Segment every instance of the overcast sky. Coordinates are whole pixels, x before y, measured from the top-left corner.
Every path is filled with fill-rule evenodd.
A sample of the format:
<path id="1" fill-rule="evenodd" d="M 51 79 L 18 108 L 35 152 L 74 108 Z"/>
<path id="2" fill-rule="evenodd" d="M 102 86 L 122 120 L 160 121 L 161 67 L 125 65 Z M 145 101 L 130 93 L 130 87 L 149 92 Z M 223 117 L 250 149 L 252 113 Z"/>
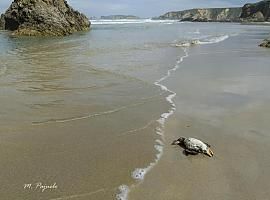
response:
<path id="1" fill-rule="evenodd" d="M 69 3 L 75 8 L 89 16 L 96 16 L 116 14 L 129 14 L 136 15 L 142 17 L 151 17 L 158 16 L 166 12 L 171 11 L 176 11 L 180 10 L 193 8 L 214 7 L 222 7 L 241 6 L 246 3 L 251 2 L 256 2 L 256 0 L 68 0 Z M 0 11 L 3 13 L 12 1 L 13 0 L 0 0 Z"/>

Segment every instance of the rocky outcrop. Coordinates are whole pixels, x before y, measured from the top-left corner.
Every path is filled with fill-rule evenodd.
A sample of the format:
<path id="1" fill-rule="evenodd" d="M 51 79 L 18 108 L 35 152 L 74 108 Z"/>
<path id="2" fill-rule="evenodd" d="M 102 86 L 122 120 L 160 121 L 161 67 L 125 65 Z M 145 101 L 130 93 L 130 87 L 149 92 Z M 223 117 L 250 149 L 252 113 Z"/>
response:
<path id="1" fill-rule="evenodd" d="M 256 3 L 243 5 L 245 6 L 242 8 L 242 12 L 240 17 L 242 21 L 247 22 L 270 22 L 270 0 L 266 0 Z M 266 39 L 258 46 L 264 47 L 266 47 L 270 48 L 270 38 Z"/>
<path id="2" fill-rule="evenodd" d="M 270 38 L 266 39 L 258 46 L 270 48 Z"/>
<path id="3" fill-rule="evenodd" d="M 0 30 L 3 30 L 5 25 L 4 17 L 3 13 L 0 17 Z"/>
<path id="4" fill-rule="evenodd" d="M 242 8 L 242 12 L 240 17 L 243 21 L 254 22 L 261 22 L 270 21 L 270 0 L 266 0 L 256 3 L 243 5 L 245 6 Z"/>
<path id="5" fill-rule="evenodd" d="M 1 15 L 0 23 L 0 27 L 3 29 L 13 31 L 13 34 L 17 35 L 36 36 L 45 36 L 49 35 L 56 36 L 63 36 L 71 34 L 74 32 L 88 30 L 90 27 L 90 22 L 86 16 L 71 8 L 65 0 L 14 0 L 13 2 L 4 14 Z"/>
<path id="6" fill-rule="evenodd" d="M 181 11 L 171 12 L 169 12 L 157 18 L 163 20 L 167 19 L 174 20 L 186 21 L 199 22 L 237 22 L 240 20 L 239 17 L 241 13 L 241 8 L 207 8 L 203 9 L 193 9 Z"/>

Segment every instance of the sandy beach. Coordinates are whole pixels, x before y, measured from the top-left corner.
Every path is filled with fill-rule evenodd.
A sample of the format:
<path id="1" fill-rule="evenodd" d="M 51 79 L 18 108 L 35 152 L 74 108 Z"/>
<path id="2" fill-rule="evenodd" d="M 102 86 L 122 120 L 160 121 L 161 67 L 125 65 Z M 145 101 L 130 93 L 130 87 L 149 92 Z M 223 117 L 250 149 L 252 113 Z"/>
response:
<path id="1" fill-rule="evenodd" d="M 216 45 L 201 47 L 194 47 L 189 50 L 189 57 L 181 64 L 181 68 L 164 84 L 177 93 L 175 100 L 177 109 L 175 115 L 167 121 L 165 132 L 166 141 L 164 154 L 157 166 L 147 175 L 144 181 L 135 187 L 130 194 L 130 200 L 144 199 L 167 200 L 215 200 L 219 199 L 230 200 L 269 200 L 270 192 L 269 172 L 270 160 L 268 153 L 270 146 L 269 128 L 270 108 L 269 100 L 270 96 L 269 79 L 270 75 L 269 62 L 269 50 L 256 47 L 257 40 L 256 35 L 251 33 L 247 36 L 238 36 Z M 185 156 L 180 147 L 170 146 L 171 141 L 181 136 L 198 138 L 211 144 L 215 154 L 212 159 L 202 155 L 196 156 Z M 238 46 L 234 45 L 236 40 L 244 42 Z M 252 42 L 246 43 L 249 39 L 253 38 Z"/>
<path id="2" fill-rule="evenodd" d="M 64 38 L 14 38 L 9 36 L 7 32 L 0 32 L 0 100 L 1 104 L 0 117 L 0 200 L 112 200 L 119 196 L 121 200 L 221 200 L 269 200 L 269 169 L 270 159 L 267 153 L 269 149 L 270 85 L 269 50 L 257 46 L 266 37 L 269 27 L 222 23 L 193 23 L 163 22 L 151 22 L 142 20 L 137 24 L 96 24 L 89 33 L 80 33 Z M 182 153 L 182 149 L 169 144 L 180 136 L 195 137 L 212 144 L 215 157 L 209 158 L 201 155 L 185 157 Z M 43 192 L 38 183 L 52 187 Z M 120 185 L 127 190 L 119 191 Z"/>

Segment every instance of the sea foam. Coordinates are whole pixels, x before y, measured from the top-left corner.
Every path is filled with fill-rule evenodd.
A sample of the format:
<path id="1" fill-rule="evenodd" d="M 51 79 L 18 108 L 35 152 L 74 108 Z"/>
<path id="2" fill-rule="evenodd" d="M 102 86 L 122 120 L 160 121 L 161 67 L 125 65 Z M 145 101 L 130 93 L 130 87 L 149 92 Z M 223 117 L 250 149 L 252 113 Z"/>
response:
<path id="1" fill-rule="evenodd" d="M 166 99 L 172 107 L 165 113 L 161 114 L 160 118 L 156 121 L 160 124 L 159 125 L 156 129 L 156 134 L 160 136 L 162 138 L 155 140 L 156 144 L 154 146 L 157 152 L 155 160 L 148 165 L 147 167 L 143 168 L 137 168 L 133 171 L 131 175 L 134 179 L 140 183 L 144 180 L 145 176 L 158 162 L 162 156 L 163 154 L 163 150 L 164 146 L 163 142 L 164 138 L 164 128 L 166 120 L 174 113 L 176 109 L 176 106 L 172 99 L 176 96 L 176 93 L 173 91 L 169 89 L 164 85 L 161 83 L 165 80 L 171 76 L 172 72 L 176 71 L 180 66 L 180 63 L 183 62 L 184 58 L 188 57 L 188 55 L 187 48 L 183 48 L 185 55 L 183 56 L 178 60 L 176 65 L 172 69 L 168 70 L 166 75 L 155 82 L 154 85 L 158 86 L 162 90 L 167 92 L 170 93 L 166 98 Z M 116 197 L 117 200 L 127 200 L 128 198 L 128 194 L 130 191 L 130 187 L 129 187 L 125 185 L 122 185 L 118 188 L 119 192 Z"/>
<path id="2" fill-rule="evenodd" d="M 130 24 L 137 24 L 154 23 L 171 24 L 178 22 L 176 21 L 178 20 L 160 20 L 144 19 L 122 19 L 120 20 L 91 20 L 91 24 L 94 25 L 113 25 Z"/>
<path id="3" fill-rule="evenodd" d="M 217 36 L 213 36 L 205 37 L 198 39 L 193 39 L 185 41 L 178 42 L 174 44 L 172 44 L 172 46 L 179 47 L 189 47 L 194 45 L 198 45 L 211 44 L 218 43 L 223 41 L 229 38 L 231 36 L 227 35 L 221 35 Z"/>
<path id="4" fill-rule="evenodd" d="M 200 44 L 212 44 L 221 42 L 229 38 L 229 35 L 221 35 L 219 36 L 213 36 L 202 39 L 197 42 Z"/>
<path id="5" fill-rule="evenodd" d="M 128 186 L 126 185 L 121 185 L 120 187 L 119 185 L 118 191 L 119 189 L 119 194 L 116 195 L 116 200 L 126 200 L 128 199 L 128 195 L 129 191 L 130 191 Z"/>

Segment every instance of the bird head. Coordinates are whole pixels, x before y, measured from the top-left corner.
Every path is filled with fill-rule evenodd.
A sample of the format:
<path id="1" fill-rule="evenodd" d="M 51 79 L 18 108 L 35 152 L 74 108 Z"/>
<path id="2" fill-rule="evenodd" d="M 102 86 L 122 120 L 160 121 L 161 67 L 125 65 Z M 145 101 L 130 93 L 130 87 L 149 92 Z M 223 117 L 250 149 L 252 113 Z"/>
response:
<path id="1" fill-rule="evenodd" d="M 179 145 L 183 144 L 183 143 L 185 139 L 184 137 L 180 137 L 179 139 L 173 141 L 171 145 Z"/>

